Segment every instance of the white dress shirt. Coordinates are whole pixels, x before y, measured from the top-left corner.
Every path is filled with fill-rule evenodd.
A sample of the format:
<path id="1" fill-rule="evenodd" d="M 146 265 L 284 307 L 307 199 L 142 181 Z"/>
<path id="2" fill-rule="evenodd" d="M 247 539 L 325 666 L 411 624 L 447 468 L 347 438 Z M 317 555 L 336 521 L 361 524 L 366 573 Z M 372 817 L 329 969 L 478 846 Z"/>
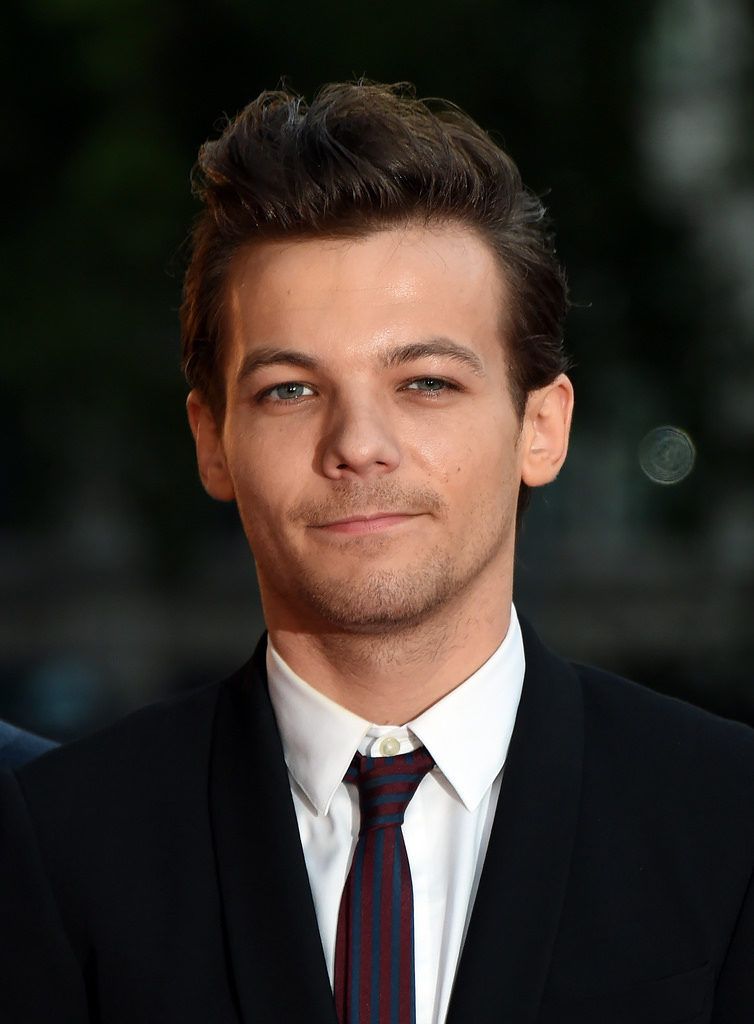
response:
<path id="1" fill-rule="evenodd" d="M 404 726 L 377 726 L 357 716 L 317 691 L 292 671 L 269 642 L 267 652 L 269 690 L 281 736 L 323 949 L 332 985 L 337 921 L 341 896 L 358 837 L 360 813 L 356 788 L 341 781 L 356 751 L 373 756 L 388 756 L 426 746 L 437 766 L 422 781 L 406 810 L 403 833 L 411 871 L 414 901 L 416 1024 L 444 1024 L 455 974 L 488 845 L 504 765 L 521 693 L 525 666 L 520 628 L 514 607 L 506 638 L 483 666 L 433 706 Z"/>

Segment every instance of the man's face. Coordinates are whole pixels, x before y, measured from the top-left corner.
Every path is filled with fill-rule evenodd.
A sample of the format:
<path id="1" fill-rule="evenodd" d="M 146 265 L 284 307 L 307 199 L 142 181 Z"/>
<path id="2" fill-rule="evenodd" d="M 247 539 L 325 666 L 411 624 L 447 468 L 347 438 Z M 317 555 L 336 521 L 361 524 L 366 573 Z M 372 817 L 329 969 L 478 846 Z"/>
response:
<path id="1" fill-rule="evenodd" d="M 257 568 L 267 622 L 303 630 L 372 632 L 415 626 L 454 604 L 470 609 L 492 587 L 502 594 L 512 571 L 515 513 L 521 476 L 521 428 L 511 400 L 501 329 L 507 297 L 505 285 L 491 249 L 469 230 L 454 225 L 430 229 L 412 226 L 375 232 L 360 240 L 312 239 L 256 244 L 237 263 L 229 283 L 230 330 L 224 360 L 228 405 L 205 484 L 216 497 L 235 498 Z"/>

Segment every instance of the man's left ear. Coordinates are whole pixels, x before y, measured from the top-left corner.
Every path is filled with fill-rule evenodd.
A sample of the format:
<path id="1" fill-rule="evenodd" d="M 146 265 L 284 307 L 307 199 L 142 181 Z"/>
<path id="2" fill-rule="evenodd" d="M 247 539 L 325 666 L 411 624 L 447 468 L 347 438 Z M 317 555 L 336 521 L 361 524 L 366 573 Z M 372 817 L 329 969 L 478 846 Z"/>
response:
<path id="1" fill-rule="evenodd" d="M 574 401 L 573 387 L 570 380 L 565 374 L 561 374 L 551 384 L 530 393 L 527 400 L 521 437 L 522 451 L 521 480 L 530 487 L 543 486 L 556 478 L 566 458 Z"/>

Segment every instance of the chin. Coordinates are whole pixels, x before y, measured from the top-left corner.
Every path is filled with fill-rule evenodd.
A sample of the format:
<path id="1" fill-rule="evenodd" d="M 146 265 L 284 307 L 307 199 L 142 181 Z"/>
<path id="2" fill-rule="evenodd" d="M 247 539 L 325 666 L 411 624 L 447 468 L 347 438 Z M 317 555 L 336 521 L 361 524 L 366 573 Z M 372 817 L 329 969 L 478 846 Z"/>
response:
<path id="1" fill-rule="evenodd" d="M 436 561 L 421 571 L 403 572 L 385 570 L 352 575 L 347 578 L 307 579 L 296 597 L 298 601 L 306 604 L 321 619 L 336 629 L 354 633 L 381 633 L 415 627 L 427 621 L 457 595 L 462 583 L 450 562 Z"/>

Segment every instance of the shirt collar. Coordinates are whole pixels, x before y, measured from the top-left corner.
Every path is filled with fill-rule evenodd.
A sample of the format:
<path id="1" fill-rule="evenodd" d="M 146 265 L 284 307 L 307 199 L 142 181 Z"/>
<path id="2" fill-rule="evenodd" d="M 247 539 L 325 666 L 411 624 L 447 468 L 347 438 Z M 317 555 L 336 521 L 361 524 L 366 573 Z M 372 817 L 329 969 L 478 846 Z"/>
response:
<path id="1" fill-rule="evenodd" d="M 472 675 L 406 726 L 430 751 L 438 767 L 469 811 L 475 809 L 505 763 L 522 689 L 525 666 L 523 644 L 516 612 L 512 605 L 510 624 L 506 637 L 489 659 Z M 375 734 L 374 726 L 317 691 L 290 668 L 268 640 L 266 660 L 270 695 L 281 736 L 286 763 L 291 775 L 319 814 L 327 814 L 332 798 L 354 755 L 368 733 Z"/>

